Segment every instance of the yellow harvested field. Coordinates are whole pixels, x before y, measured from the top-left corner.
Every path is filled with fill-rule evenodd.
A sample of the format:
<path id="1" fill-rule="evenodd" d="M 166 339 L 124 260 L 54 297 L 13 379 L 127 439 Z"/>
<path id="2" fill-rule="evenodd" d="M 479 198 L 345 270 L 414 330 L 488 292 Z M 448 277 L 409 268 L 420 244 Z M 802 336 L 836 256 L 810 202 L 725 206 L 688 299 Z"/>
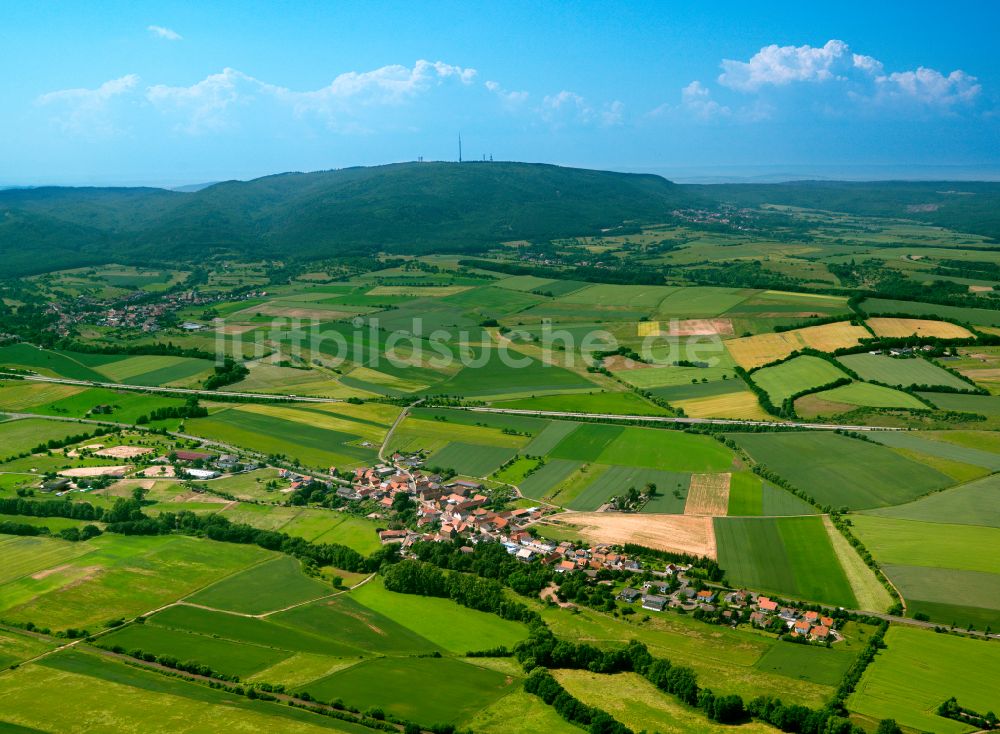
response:
<path id="1" fill-rule="evenodd" d="M 836 528 L 828 515 L 823 515 L 823 522 L 834 549 L 847 577 L 860 609 L 867 611 L 882 612 L 886 611 L 893 601 L 889 593 L 847 540 Z"/>
<path id="2" fill-rule="evenodd" d="M 734 334 L 734 330 L 731 320 L 727 318 L 712 318 L 708 319 L 676 319 L 668 321 L 654 321 L 640 322 L 637 327 L 638 336 L 692 336 L 723 335 L 730 336 Z"/>
<path id="3" fill-rule="evenodd" d="M 47 403 L 68 398 L 87 389 L 86 387 L 53 383 L 39 383 L 26 381 L 8 382 L 4 381 L 0 390 L 0 409 L 13 412 L 26 411 L 31 408 Z"/>
<path id="4" fill-rule="evenodd" d="M 717 558 L 717 550 L 712 517 L 684 515 L 631 514 L 609 512 L 570 512 L 550 516 L 547 521 L 560 525 L 565 524 L 573 528 L 580 538 L 596 543 L 616 544 L 635 543 L 662 550 Z"/>
<path id="5" fill-rule="evenodd" d="M 883 318 L 878 317 L 868 319 L 867 323 L 876 335 L 883 337 L 905 337 L 914 335 L 919 336 L 943 338 L 947 339 L 968 338 L 973 335 L 965 328 L 952 323 L 932 320 L 904 318 Z"/>
<path id="6" fill-rule="evenodd" d="M 725 516 L 728 509 L 731 473 L 715 473 L 713 474 L 696 474 L 692 475 L 684 510 L 685 515 Z"/>
<path id="7" fill-rule="evenodd" d="M 724 418 L 754 420 L 764 420 L 773 419 L 761 407 L 755 395 L 746 390 L 741 392 L 679 401 L 671 401 L 671 405 L 684 411 L 685 415 L 696 418 Z"/>
<path id="8" fill-rule="evenodd" d="M 750 369 L 787 357 L 793 352 L 808 347 L 822 351 L 831 352 L 839 348 L 854 346 L 862 339 L 872 337 L 864 327 L 845 321 L 828 324 L 806 327 L 785 332 L 769 333 L 729 340 L 725 344 L 734 360 L 743 368 Z"/>

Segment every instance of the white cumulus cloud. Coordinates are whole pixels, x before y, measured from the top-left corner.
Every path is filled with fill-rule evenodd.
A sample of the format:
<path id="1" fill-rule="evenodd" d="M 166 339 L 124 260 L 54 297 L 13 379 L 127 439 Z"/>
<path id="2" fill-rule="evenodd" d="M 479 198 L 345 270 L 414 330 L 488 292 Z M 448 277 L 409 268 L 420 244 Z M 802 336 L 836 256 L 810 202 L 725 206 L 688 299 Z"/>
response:
<path id="1" fill-rule="evenodd" d="M 169 41 L 178 41 L 183 40 L 183 36 L 171 29 L 163 26 L 155 25 L 149 25 L 146 30 L 155 37 Z"/>
<path id="2" fill-rule="evenodd" d="M 884 108 L 921 106 L 925 108 L 950 108 L 973 102 L 982 90 L 976 78 L 958 69 L 947 74 L 921 66 L 914 70 L 886 72 L 883 62 L 872 56 L 853 52 L 845 41 L 831 39 L 822 46 L 780 46 L 773 44 L 762 48 L 746 61 L 725 59 L 721 62 L 722 72 L 717 79 L 721 86 L 743 94 L 759 93 L 768 88 L 788 87 L 799 83 L 832 89 L 815 101 L 820 108 L 835 109 L 839 103 L 848 100 L 858 104 L 876 105 Z"/>
<path id="3" fill-rule="evenodd" d="M 747 61 L 724 59 L 721 64 L 723 72 L 718 78 L 719 84 L 738 91 L 751 92 L 768 85 L 781 86 L 797 82 L 822 82 L 837 79 L 843 79 L 855 69 L 869 73 L 880 71 L 881 65 L 875 58 L 851 53 L 846 42 L 833 39 L 819 48 L 808 45 L 796 46 L 779 46 L 775 44 L 764 47 Z"/>
<path id="4" fill-rule="evenodd" d="M 546 95 L 537 111 L 543 121 L 555 127 L 561 127 L 569 124 L 598 125 L 604 127 L 610 127 L 622 124 L 624 115 L 624 103 L 617 100 L 607 103 L 598 108 L 594 106 L 583 96 L 573 91 L 562 90 L 556 94 Z"/>
<path id="5" fill-rule="evenodd" d="M 703 120 L 707 120 L 732 114 L 730 108 L 719 103 L 712 99 L 710 90 L 699 81 L 695 80 L 682 89 L 681 95 L 682 107 L 697 118 Z"/>
<path id="6" fill-rule="evenodd" d="M 109 107 L 114 100 L 128 95 L 136 89 L 140 82 L 140 77 L 134 73 L 104 82 L 96 88 L 73 88 L 54 91 L 40 95 L 36 100 L 37 105 L 56 109 L 55 122 L 68 132 L 92 134 L 108 134 L 116 131 Z"/>
<path id="7" fill-rule="evenodd" d="M 513 91 L 505 89 L 501 84 L 495 81 L 488 80 L 484 84 L 486 89 L 500 99 L 503 104 L 508 107 L 518 107 L 524 104 L 529 98 L 529 93 L 526 91 Z"/>
<path id="8" fill-rule="evenodd" d="M 355 130 L 359 127 L 352 117 L 366 108 L 404 103 L 445 82 L 456 82 L 464 86 L 471 85 L 476 75 L 476 70 L 439 62 L 419 60 L 412 67 L 389 65 L 365 72 L 345 72 L 336 77 L 326 86 L 313 90 L 299 91 L 262 81 L 235 69 L 227 68 L 190 86 L 155 85 L 147 90 L 147 99 L 161 111 L 182 116 L 177 129 L 196 134 L 223 129 L 235 123 L 231 111 L 236 107 L 262 102 L 268 102 L 284 107 L 297 116 L 313 115 L 322 119 L 330 129 Z"/>
<path id="9" fill-rule="evenodd" d="M 981 91 L 981 87 L 976 78 L 960 70 L 953 71 L 947 76 L 934 69 L 920 67 L 912 71 L 896 72 L 876 78 L 877 100 L 904 100 L 915 101 L 922 104 L 948 107 L 973 101 Z"/>

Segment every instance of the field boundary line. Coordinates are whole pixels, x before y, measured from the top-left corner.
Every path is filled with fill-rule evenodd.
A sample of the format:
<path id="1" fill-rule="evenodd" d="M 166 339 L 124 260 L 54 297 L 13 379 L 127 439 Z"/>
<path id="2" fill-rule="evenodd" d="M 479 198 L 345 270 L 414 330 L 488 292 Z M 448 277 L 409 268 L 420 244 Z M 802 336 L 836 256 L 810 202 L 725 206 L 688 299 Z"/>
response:
<path id="1" fill-rule="evenodd" d="M 336 592 L 293 604 L 283 608 L 255 615 L 249 615 L 257 618 L 264 619 L 272 615 L 277 614 L 320 601 L 349 593 L 372 580 L 377 574 L 373 571 L 369 576 L 353 586 Z"/>

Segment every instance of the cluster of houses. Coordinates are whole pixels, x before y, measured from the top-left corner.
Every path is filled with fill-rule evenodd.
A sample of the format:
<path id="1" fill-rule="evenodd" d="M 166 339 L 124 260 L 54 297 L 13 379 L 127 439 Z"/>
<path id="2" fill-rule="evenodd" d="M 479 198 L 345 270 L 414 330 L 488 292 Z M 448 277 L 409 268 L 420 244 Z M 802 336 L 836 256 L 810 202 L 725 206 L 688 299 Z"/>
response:
<path id="1" fill-rule="evenodd" d="M 524 508 L 497 512 L 488 508 L 490 500 L 479 482 L 460 480 L 447 482 L 440 475 L 424 473 L 418 469 L 412 470 L 401 463 L 397 466 L 385 464 L 355 469 L 350 485 L 338 488 L 337 495 L 347 500 L 376 502 L 379 508 L 368 516 L 372 519 L 382 519 L 391 511 L 399 495 L 403 494 L 411 499 L 416 508 L 416 529 L 386 530 L 379 535 L 383 543 L 398 542 L 406 547 L 419 540 L 450 540 L 457 536 L 467 537 L 474 542 L 481 540 L 503 541 L 519 532 L 522 526 L 542 516 L 538 508 Z"/>
<path id="2" fill-rule="evenodd" d="M 684 574 L 691 566 L 668 564 L 664 571 L 656 572 L 659 577 L 674 577 L 674 581 L 651 580 L 644 582 L 641 589 L 627 587 L 618 594 L 617 599 L 630 604 L 640 602 L 643 609 L 660 612 L 669 607 L 689 611 L 699 608 L 709 612 L 715 611 L 717 592 L 706 589 L 700 591 L 693 588 Z"/>
<path id="3" fill-rule="evenodd" d="M 69 334 L 71 326 L 81 323 L 90 323 L 117 328 L 135 328 L 148 333 L 159 330 L 159 320 L 167 314 L 183 307 L 260 298 L 267 295 L 265 291 L 250 291 L 237 294 L 216 292 L 206 294 L 196 290 L 166 293 L 156 302 L 144 302 L 149 295 L 148 291 L 136 290 L 109 307 L 101 308 L 107 303 L 85 295 L 65 302 L 56 301 L 48 304 L 48 310 L 57 316 L 56 331 L 64 336 Z M 181 328 L 191 330 L 188 323 Z"/>
<path id="4" fill-rule="evenodd" d="M 639 602 L 644 610 L 662 612 L 668 607 L 692 611 L 701 610 L 707 613 L 713 613 L 722 608 L 721 617 L 735 624 L 741 620 L 746 621 L 745 613 L 749 612 L 749 622 L 757 627 L 773 630 L 777 627 L 784 627 L 791 636 L 817 642 L 837 641 L 842 638 L 835 628 L 836 621 L 832 618 L 814 610 L 805 611 L 779 604 L 768 597 L 744 590 L 722 591 L 707 588 L 696 591 L 682 573 L 687 568 L 671 565 L 663 575 L 676 575 L 679 585 L 671 593 L 672 584 L 660 581 L 646 581 L 641 589 L 627 587 L 618 594 L 618 599 L 629 604 Z"/>
<path id="5" fill-rule="evenodd" d="M 543 517 L 539 507 L 497 510 L 489 508 L 490 499 L 479 482 L 465 480 L 445 481 L 440 475 L 423 473 L 400 455 L 395 455 L 392 463 L 355 469 L 349 486 L 340 487 L 336 493 L 346 500 L 370 500 L 378 503 L 380 509 L 368 515 L 372 520 L 385 518 L 400 494 L 406 494 L 416 506 L 416 528 L 389 529 L 378 533 L 382 544 L 399 543 L 404 549 L 419 541 L 441 542 L 460 537 L 469 541 L 465 548 L 471 553 L 473 544 L 492 541 L 502 543 L 509 554 L 526 563 L 536 561 L 553 566 L 558 573 L 578 570 L 594 573 L 601 569 L 639 571 L 641 567 L 638 562 L 604 545 L 579 549 L 569 542 L 555 543 L 535 538 L 527 530 L 527 526 Z"/>
<path id="6" fill-rule="evenodd" d="M 816 611 L 802 611 L 793 607 L 781 606 L 775 601 L 765 596 L 757 596 L 753 601 L 754 610 L 750 616 L 750 622 L 756 626 L 767 628 L 774 626 L 776 619 L 785 626 L 793 637 L 800 637 L 819 642 L 834 641 L 841 638 L 834 628 L 835 620 Z"/>
<path id="7" fill-rule="evenodd" d="M 279 490 L 283 493 L 290 493 L 317 484 L 322 484 L 329 487 L 330 483 L 321 481 L 312 476 L 306 475 L 289 470 L 285 468 L 278 468 L 278 476 L 290 482 L 289 486 Z"/>
<path id="8" fill-rule="evenodd" d="M 893 357 L 907 357 L 913 355 L 916 351 L 930 352 L 934 351 L 934 347 L 930 345 L 925 345 L 921 347 L 907 347 L 891 348 L 887 350 L 872 350 L 868 352 L 871 355 L 880 355 L 887 354 Z"/>

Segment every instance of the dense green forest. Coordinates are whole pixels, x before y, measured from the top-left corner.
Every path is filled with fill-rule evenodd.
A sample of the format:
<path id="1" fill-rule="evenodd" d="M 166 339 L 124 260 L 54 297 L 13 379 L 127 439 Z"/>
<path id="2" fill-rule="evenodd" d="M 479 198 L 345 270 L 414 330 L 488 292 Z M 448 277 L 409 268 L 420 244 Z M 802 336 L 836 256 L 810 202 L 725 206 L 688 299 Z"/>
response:
<path id="1" fill-rule="evenodd" d="M 525 240 L 541 242 L 671 221 L 678 209 L 715 209 L 727 204 L 746 207 L 781 204 L 867 216 L 908 218 L 994 238 L 1000 237 L 1000 183 L 889 182 L 873 183 L 799 182 L 769 185 L 678 185 L 658 176 L 597 171 L 538 164 L 478 163 L 410 163 L 309 173 L 288 173 L 246 181 L 222 182 L 191 193 L 149 188 L 41 188 L 0 190 L 0 275 L 18 276 L 56 269 L 113 262 L 149 263 L 150 259 L 190 261 L 216 253 L 290 260 L 376 252 L 423 254 L 434 252 L 479 252 L 499 242 Z M 707 222 L 699 226 L 709 231 L 726 226 Z"/>
<path id="2" fill-rule="evenodd" d="M 616 173 L 521 163 L 412 163 L 311 173 L 287 173 L 244 182 L 223 182 L 193 193 L 148 189 L 41 188 L 0 191 L 0 249 L 6 273 L 13 275 L 103 262 L 170 257 L 189 260 L 215 251 L 280 258 L 313 258 L 348 252 L 387 251 L 417 254 L 436 251 L 475 251 L 502 241 L 594 234 L 627 221 L 647 223 L 665 220 L 674 208 L 698 202 L 693 193 L 658 176 Z"/>

